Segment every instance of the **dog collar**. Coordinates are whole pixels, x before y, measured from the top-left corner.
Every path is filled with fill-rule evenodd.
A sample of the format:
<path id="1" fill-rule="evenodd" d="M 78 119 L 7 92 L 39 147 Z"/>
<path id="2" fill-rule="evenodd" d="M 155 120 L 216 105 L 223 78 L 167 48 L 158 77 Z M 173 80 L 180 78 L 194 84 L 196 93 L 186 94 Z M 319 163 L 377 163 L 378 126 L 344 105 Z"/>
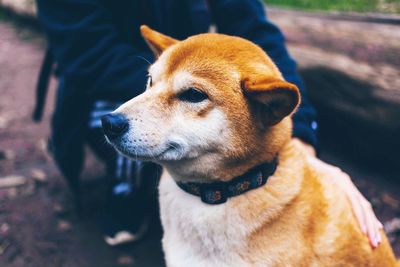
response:
<path id="1" fill-rule="evenodd" d="M 278 161 L 276 157 L 272 162 L 262 164 L 252 169 L 244 174 L 226 182 L 203 183 L 187 182 L 177 182 L 177 184 L 181 189 L 190 194 L 201 197 L 202 202 L 208 204 L 221 204 L 226 202 L 228 198 L 240 195 L 246 192 L 263 186 L 271 175 L 275 172 Z"/>

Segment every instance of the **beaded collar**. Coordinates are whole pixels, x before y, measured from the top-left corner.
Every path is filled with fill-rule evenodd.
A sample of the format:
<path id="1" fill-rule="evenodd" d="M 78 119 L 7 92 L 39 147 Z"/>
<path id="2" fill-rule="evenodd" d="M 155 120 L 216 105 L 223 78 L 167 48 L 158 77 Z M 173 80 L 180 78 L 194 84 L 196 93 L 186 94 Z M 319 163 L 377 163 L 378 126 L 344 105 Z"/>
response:
<path id="1" fill-rule="evenodd" d="M 209 204 L 221 204 L 226 202 L 228 198 L 240 195 L 246 192 L 263 186 L 271 175 L 275 172 L 278 161 L 276 157 L 272 162 L 262 164 L 253 168 L 241 176 L 236 177 L 229 181 L 225 182 L 204 183 L 186 182 L 177 182 L 177 185 L 186 192 L 196 196 L 199 196 L 204 203 Z"/>

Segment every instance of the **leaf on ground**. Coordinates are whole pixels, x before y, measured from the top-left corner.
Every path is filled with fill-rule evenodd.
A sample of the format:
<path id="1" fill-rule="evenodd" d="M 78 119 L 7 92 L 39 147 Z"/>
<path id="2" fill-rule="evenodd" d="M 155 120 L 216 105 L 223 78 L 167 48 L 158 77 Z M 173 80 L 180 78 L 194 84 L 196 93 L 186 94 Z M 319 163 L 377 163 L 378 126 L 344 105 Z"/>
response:
<path id="1" fill-rule="evenodd" d="M 389 221 L 388 221 L 384 224 L 384 228 L 386 232 L 388 235 L 395 234 L 400 234 L 400 218 L 395 217 Z"/>
<path id="2" fill-rule="evenodd" d="M 0 228 L 0 232 L 3 236 L 5 234 L 9 231 L 10 227 L 9 224 L 4 222 L 5 223 L 1 224 Z"/>
<path id="3" fill-rule="evenodd" d="M 57 224 L 57 229 L 61 232 L 66 232 L 70 230 L 71 230 L 72 226 L 71 226 L 70 222 L 63 220 L 59 220 Z"/>
<path id="4" fill-rule="evenodd" d="M 382 195 L 382 200 L 384 203 L 392 208 L 397 209 L 400 207 L 400 201 L 396 199 L 388 193 L 384 192 Z"/>
<path id="5" fill-rule="evenodd" d="M 11 176 L 0 177 L 0 188 L 5 188 L 21 186 L 26 184 L 27 183 L 27 179 L 25 177 L 17 175 L 9 175 Z"/>
<path id="6" fill-rule="evenodd" d="M 36 168 L 31 170 L 30 175 L 35 181 L 42 184 L 47 183 L 47 175 L 41 170 Z"/>
<path id="7" fill-rule="evenodd" d="M 117 263 L 118 265 L 123 266 L 133 266 L 134 262 L 133 258 L 130 256 L 124 255 L 119 257 L 118 256 Z"/>

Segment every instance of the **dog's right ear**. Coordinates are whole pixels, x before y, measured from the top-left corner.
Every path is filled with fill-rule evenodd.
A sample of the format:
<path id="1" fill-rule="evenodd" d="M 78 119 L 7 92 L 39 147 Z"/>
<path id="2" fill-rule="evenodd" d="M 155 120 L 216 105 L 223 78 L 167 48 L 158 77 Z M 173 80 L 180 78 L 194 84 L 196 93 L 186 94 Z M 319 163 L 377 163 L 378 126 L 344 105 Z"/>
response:
<path id="1" fill-rule="evenodd" d="M 178 43 L 179 41 L 170 37 L 153 30 L 147 26 L 143 24 L 140 28 L 141 33 L 143 37 L 156 57 L 159 57 L 163 51 L 174 44 Z"/>
<path id="2" fill-rule="evenodd" d="M 247 97 L 256 103 L 256 111 L 261 114 L 264 124 L 269 125 L 273 125 L 278 123 L 285 117 L 294 112 L 300 103 L 300 92 L 296 85 L 290 83 L 283 80 L 277 80 L 268 78 L 260 77 L 253 77 L 253 79 L 244 79 L 242 82 L 242 88 Z"/>

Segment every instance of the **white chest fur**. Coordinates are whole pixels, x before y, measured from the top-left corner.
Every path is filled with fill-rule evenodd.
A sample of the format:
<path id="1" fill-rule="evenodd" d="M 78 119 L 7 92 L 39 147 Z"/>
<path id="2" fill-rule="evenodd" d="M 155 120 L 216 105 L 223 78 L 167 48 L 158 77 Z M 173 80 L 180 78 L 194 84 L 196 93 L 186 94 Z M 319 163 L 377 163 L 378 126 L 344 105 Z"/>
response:
<path id="1" fill-rule="evenodd" d="M 229 200 L 227 203 L 218 205 L 209 205 L 202 202 L 199 197 L 188 194 L 179 188 L 166 171 L 164 173 L 159 186 L 161 218 L 164 230 L 163 247 L 166 257 L 168 267 L 201 267 L 222 267 L 226 266 L 233 267 L 237 266 L 243 267 L 248 266 L 242 257 L 247 252 L 243 251 L 246 247 L 245 243 L 249 230 L 246 224 L 235 209 L 229 207 Z"/>

